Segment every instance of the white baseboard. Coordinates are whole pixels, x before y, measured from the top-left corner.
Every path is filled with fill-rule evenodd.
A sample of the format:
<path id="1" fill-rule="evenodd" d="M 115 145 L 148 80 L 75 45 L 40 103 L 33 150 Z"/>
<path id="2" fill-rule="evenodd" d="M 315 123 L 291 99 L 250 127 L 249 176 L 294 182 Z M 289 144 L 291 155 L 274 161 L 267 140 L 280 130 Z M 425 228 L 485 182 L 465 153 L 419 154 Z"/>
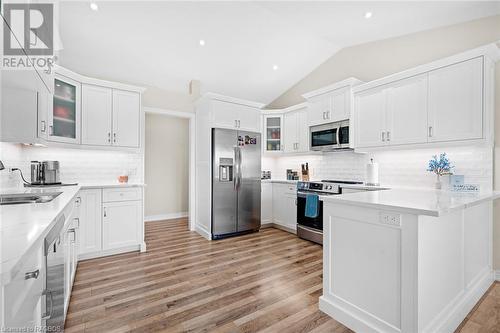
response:
<path id="1" fill-rule="evenodd" d="M 500 270 L 495 270 L 494 273 L 494 278 L 495 280 L 500 282 Z"/>
<path id="2" fill-rule="evenodd" d="M 158 221 L 165 220 L 174 219 L 183 218 L 188 216 L 188 212 L 177 212 L 179 213 L 175 213 L 163 214 L 146 216 L 144 220 L 146 222 Z"/>
<path id="3" fill-rule="evenodd" d="M 207 240 L 211 240 L 211 233 L 207 230 L 201 226 L 199 225 L 195 225 L 195 231 L 203 237 L 207 239 Z"/>
<path id="4" fill-rule="evenodd" d="M 81 254 L 78 255 L 78 260 L 84 260 L 102 257 L 118 254 L 129 252 L 133 252 L 136 251 L 141 250 L 141 245 L 131 245 L 133 246 L 128 246 L 121 248 L 109 250 L 105 250 L 87 253 Z"/>

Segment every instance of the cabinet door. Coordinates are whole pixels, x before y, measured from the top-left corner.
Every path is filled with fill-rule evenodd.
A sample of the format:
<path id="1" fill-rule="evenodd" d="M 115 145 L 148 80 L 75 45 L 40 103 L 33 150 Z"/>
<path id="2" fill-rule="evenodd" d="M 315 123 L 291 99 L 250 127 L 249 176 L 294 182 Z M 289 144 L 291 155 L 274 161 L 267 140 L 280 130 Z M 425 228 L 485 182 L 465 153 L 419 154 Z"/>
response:
<path id="1" fill-rule="evenodd" d="M 60 76 L 56 76 L 54 83 L 54 93 L 52 101 L 52 107 L 49 111 L 48 119 L 49 125 L 48 140 L 58 142 L 71 143 L 80 144 L 80 126 L 81 116 L 80 112 L 81 100 L 81 86 L 79 82 Z"/>
<path id="2" fill-rule="evenodd" d="M 140 201 L 129 201 L 125 202 L 112 202 L 103 204 L 103 250 L 116 249 L 139 244 L 139 236 L 142 211 L 142 206 Z"/>
<path id="3" fill-rule="evenodd" d="M 113 105 L 112 120 L 113 124 L 112 143 L 114 146 L 127 147 L 139 147 L 140 143 L 140 131 L 141 115 L 140 94 L 135 92 L 126 91 L 113 89 Z"/>
<path id="4" fill-rule="evenodd" d="M 273 198 L 273 187 L 271 182 L 262 182 L 261 185 L 261 224 L 272 223 L 273 215 L 273 208 L 272 204 Z"/>
<path id="5" fill-rule="evenodd" d="M 85 83 L 82 87 L 82 144 L 107 146 L 105 145 L 111 145 L 112 111 L 112 106 L 113 100 L 112 93 L 112 89 L 93 85 L 86 85 Z"/>
<path id="6" fill-rule="evenodd" d="M 284 195 L 285 214 L 285 218 L 284 225 L 289 228 L 295 230 L 296 230 L 297 214 L 296 200 L 296 196 L 286 195 L 285 197 Z"/>
<path id="7" fill-rule="evenodd" d="M 297 112 L 289 112 L 284 115 L 284 152 L 296 152 L 297 148 L 298 139 L 297 132 Z"/>
<path id="8" fill-rule="evenodd" d="M 238 105 L 231 103 L 220 101 L 215 100 L 211 102 L 211 117 L 212 127 L 221 128 L 236 129 L 238 125 L 237 121 L 238 115 Z"/>
<path id="9" fill-rule="evenodd" d="M 442 141 L 476 139 L 482 138 L 483 104 L 483 57 L 470 60 L 429 72 L 429 142 Z"/>
<path id="10" fill-rule="evenodd" d="M 81 190 L 80 194 L 81 200 L 80 209 L 79 234 L 79 253 L 83 254 L 101 251 L 102 247 L 102 238 L 101 234 L 102 222 L 101 217 L 102 197 L 102 193 L 101 189 L 92 189 L 90 190 Z"/>
<path id="11" fill-rule="evenodd" d="M 247 106 L 239 105 L 238 108 L 238 129 L 253 132 L 261 132 L 260 123 L 260 117 L 261 113 L 260 109 L 255 108 Z"/>
<path id="12" fill-rule="evenodd" d="M 282 129 L 283 125 L 283 115 L 266 115 L 264 118 L 264 133 L 265 138 L 264 145 L 264 152 L 282 152 L 283 137 L 283 133 Z"/>
<path id="13" fill-rule="evenodd" d="M 318 96 L 311 98 L 308 102 L 308 116 L 309 126 L 314 126 L 323 124 L 329 122 L 327 118 L 327 113 L 331 111 L 331 95 L 326 94 Z"/>
<path id="14" fill-rule="evenodd" d="M 387 129 L 386 138 L 390 145 L 401 144 L 408 144 L 423 143 L 427 142 L 427 74 L 423 74 L 418 76 L 403 80 L 391 85 L 387 92 Z"/>
<path id="15" fill-rule="evenodd" d="M 309 151 L 309 135 L 308 116 L 307 109 L 304 109 L 297 112 L 297 149 L 298 152 L 305 152 Z"/>
<path id="16" fill-rule="evenodd" d="M 331 98 L 331 110 L 328 110 L 326 117 L 328 120 L 328 122 L 332 122 L 345 120 L 349 118 L 350 100 L 350 87 L 346 87 L 333 91 Z"/>
<path id="17" fill-rule="evenodd" d="M 284 189 L 287 185 L 275 183 L 272 187 L 272 195 L 273 217 L 273 222 L 277 224 L 284 225 L 284 221 L 286 220 L 285 212 Z"/>
<path id="18" fill-rule="evenodd" d="M 355 96 L 355 126 L 356 147 L 372 147 L 381 146 L 386 144 L 385 138 L 386 124 L 386 94 L 382 88 L 377 88 L 372 90 L 361 92 Z"/>

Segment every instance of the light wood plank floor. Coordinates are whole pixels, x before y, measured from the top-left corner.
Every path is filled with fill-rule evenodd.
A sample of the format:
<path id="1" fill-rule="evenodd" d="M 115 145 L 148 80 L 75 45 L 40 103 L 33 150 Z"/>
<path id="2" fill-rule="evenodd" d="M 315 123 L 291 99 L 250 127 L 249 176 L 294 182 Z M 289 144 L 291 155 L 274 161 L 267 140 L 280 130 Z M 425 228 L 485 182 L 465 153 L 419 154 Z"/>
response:
<path id="1" fill-rule="evenodd" d="M 218 331 L 223 332 L 324 332 L 346 333 L 351 331 L 318 310 L 318 298 L 322 292 L 322 248 L 283 231 L 272 228 L 262 230 L 258 233 L 212 242 L 207 241 L 196 233 L 187 231 L 187 219 L 146 223 L 146 233 L 147 253 L 130 253 L 79 262 L 66 322 L 66 332 L 151 332 L 155 331 L 180 332 Z M 500 332 L 483 329 L 481 325 L 488 323 L 489 328 L 499 324 L 500 288 L 491 288 L 488 295 L 463 324 L 461 333 L 476 332 Z"/>

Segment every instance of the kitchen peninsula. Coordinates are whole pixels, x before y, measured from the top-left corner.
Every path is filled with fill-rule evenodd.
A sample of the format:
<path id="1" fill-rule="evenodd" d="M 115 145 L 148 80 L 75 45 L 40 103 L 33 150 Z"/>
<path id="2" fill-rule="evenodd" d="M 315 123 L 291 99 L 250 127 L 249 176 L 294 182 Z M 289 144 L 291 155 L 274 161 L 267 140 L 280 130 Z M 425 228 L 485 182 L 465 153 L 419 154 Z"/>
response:
<path id="1" fill-rule="evenodd" d="M 460 193 L 435 190 L 393 189 L 389 190 L 351 193 L 339 196 L 321 197 L 324 202 L 324 267 L 323 294 L 320 298 L 320 309 L 356 332 L 453 332 L 493 282 L 492 257 L 492 201 L 500 197 L 498 192 L 478 193 Z"/>

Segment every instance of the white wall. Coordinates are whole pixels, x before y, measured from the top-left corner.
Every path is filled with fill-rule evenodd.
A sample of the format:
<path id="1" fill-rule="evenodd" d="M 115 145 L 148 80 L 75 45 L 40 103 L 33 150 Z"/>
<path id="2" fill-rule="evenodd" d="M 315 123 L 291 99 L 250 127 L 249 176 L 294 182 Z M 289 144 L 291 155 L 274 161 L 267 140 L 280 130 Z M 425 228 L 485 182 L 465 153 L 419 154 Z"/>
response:
<path id="1" fill-rule="evenodd" d="M 186 214 L 188 210 L 189 145 L 189 123 L 188 119 L 155 114 L 146 114 L 145 129 L 145 177 L 147 185 L 145 189 L 145 213 L 146 219 L 153 217 L 159 218 L 166 217 L 172 217 Z"/>
<path id="2" fill-rule="evenodd" d="M 4 143 L 0 143 L 0 159 L 4 164 L 6 169 L 16 167 L 21 169 L 26 179 L 30 182 L 30 161 L 57 160 L 60 162 L 60 177 L 62 182 L 70 183 L 77 182 L 81 184 L 86 183 L 117 183 L 117 177 L 124 173 L 129 173 L 129 183 L 142 183 L 143 165 L 141 153 L 109 151 L 62 148 L 31 147 L 18 144 Z M 0 171 L 0 188 L 21 186 L 22 183 L 18 172 L 10 174 L 7 170 Z"/>

